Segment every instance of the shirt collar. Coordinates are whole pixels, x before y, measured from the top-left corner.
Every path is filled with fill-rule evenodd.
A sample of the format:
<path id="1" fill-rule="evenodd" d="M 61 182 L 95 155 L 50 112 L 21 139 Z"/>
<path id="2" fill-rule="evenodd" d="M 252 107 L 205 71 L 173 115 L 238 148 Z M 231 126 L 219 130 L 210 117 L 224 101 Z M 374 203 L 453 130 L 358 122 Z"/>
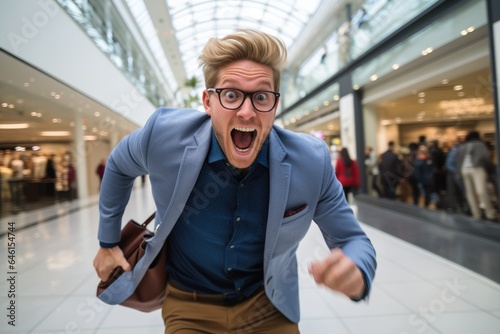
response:
<path id="1" fill-rule="evenodd" d="M 208 158 L 208 163 L 213 163 L 219 161 L 227 161 L 227 160 L 216 138 L 214 130 L 212 128 L 211 144 L 209 153 Z M 253 166 L 258 163 L 267 168 L 269 167 L 269 159 L 268 155 L 269 149 L 269 136 L 265 141 L 262 147 L 260 152 L 257 157 L 256 160 L 252 165 Z"/>

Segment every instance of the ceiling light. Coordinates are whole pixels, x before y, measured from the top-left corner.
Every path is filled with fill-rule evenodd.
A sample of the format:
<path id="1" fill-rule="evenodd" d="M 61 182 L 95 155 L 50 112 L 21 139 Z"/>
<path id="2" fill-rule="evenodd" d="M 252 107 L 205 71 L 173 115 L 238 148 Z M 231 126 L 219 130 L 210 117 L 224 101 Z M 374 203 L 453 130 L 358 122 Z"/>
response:
<path id="1" fill-rule="evenodd" d="M 3 104 L 2 102 L 2 107 L 8 107 L 8 104 L 4 102 Z"/>
<path id="2" fill-rule="evenodd" d="M 395 70 L 399 69 L 400 65 L 399 67 L 399 64 L 393 64 L 392 67 L 393 70 Z"/>
<path id="3" fill-rule="evenodd" d="M 467 34 L 472 32 L 476 29 L 472 26 L 468 28 L 461 31 L 460 34 L 463 36 L 467 35 Z"/>
<path id="4" fill-rule="evenodd" d="M 84 140 L 89 141 L 97 140 L 97 136 L 93 135 L 85 135 L 84 138 Z"/>
<path id="5" fill-rule="evenodd" d="M 101 114 L 99 114 L 101 113 L 96 111 L 94 114 L 95 117 L 100 117 Z"/>
<path id="6" fill-rule="evenodd" d="M 0 129 L 25 129 L 29 127 L 29 124 L 27 123 L 12 123 L 10 124 L 0 124 Z"/>
<path id="7" fill-rule="evenodd" d="M 69 136 L 70 134 L 70 132 L 68 131 L 43 131 L 39 133 L 41 134 L 39 135 L 44 136 L 51 136 L 55 137 L 60 136 Z"/>
<path id="8" fill-rule="evenodd" d="M 432 51 L 433 53 L 433 48 L 429 47 L 427 48 L 420 53 L 424 56 L 425 56 L 431 53 Z"/>
<path id="9" fill-rule="evenodd" d="M 422 97 L 421 98 L 425 97 L 426 93 L 425 95 L 425 92 L 420 92 L 419 94 L 418 92 L 418 97 Z"/>
<path id="10" fill-rule="evenodd" d="M 371 81 L 376 81 L 378 78 L 378 76 L 374 74 L 375 75 L 371 75 L 370 78 Z"/>
<path id="11" fill-rule="evenodd" d="M 444 79 L 440 82 L 444 85 L 445 85 L 449 83 L 449 80 L 448 79 Z"/>
<path id="12" fill-rule="evenodd" d="M 463 90 L 463 86 L 461 85 L 456 85 L 452 88 L 456 91 L 461 90 Z"/>

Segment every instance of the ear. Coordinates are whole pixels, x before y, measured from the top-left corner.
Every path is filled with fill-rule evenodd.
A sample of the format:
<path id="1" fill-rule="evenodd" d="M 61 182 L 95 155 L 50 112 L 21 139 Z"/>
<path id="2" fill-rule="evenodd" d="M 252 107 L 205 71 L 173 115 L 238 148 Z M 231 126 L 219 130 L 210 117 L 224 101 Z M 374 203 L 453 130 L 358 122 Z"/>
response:
<path id="1" fill-rule="evenodd" d="M 202 94 L 202 100 L 204 108 L 208 116 L 211 116 L 212 112 L 211 104 L 210 101 L 209 97 L 211 96 L 209 94 L 205 89 Z"/>

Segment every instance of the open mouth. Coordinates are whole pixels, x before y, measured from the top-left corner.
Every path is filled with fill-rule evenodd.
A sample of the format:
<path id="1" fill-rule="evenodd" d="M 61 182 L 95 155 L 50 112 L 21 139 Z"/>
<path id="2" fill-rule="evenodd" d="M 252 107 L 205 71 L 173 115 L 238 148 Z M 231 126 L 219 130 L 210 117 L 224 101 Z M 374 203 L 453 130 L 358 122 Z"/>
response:
<path id="1" fill-rule="evenodd" d="M 253 128 L 247 128 L 240 127 L 234 128 L 231 132 L 231 136 L 234 144 L 237 151 L 242 152 L 246 152 L 250 149 L 255 138 L 257 131 Z"/>

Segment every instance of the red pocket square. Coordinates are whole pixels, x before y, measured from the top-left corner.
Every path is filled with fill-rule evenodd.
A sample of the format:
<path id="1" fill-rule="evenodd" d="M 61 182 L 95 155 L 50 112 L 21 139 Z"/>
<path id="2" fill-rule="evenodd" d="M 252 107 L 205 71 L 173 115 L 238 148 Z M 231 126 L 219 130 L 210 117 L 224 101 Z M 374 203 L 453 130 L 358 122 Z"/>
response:
<path id="1" fill-rule="evenodd" d="M 285 211 L 284 218 L 292 216 L 298 213 L 306 208 L 306 204 L 303 205 L 297 208 L 292 209 Z"/>

